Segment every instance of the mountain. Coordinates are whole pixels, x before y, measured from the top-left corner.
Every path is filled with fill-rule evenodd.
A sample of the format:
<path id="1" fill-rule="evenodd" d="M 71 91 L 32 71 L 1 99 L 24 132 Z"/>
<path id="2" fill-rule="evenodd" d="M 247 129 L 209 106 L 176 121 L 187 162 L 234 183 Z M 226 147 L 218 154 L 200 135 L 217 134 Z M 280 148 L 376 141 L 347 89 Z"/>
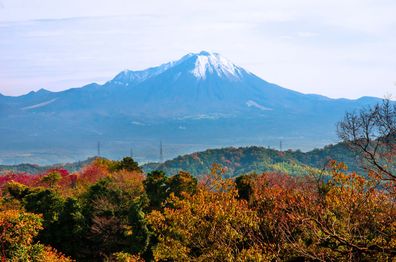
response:
<path id="1" fill-rule="evenodd" d="M 234 64 L 219 54 L 202 51 L 195 54 L 189 54 L 176 61 L 140 71 L 125 70 L 103 85 L 93 83 L 79 88 L 74 88 L 59 92 L 52 92 L 42 89 L 19 97 L 0 96 L 0 163 L 31 162 L 44 164 L 75 161 L 96 154 L 96 143 L 101 141 L 103 157 L 118 158 L 129 153 L 131 146 L 140 162 L 158 159 L 158 141 L 163 140 L 165 157 L 169 158 L 184 153 L 216 147 L 254 144 L 275 147 L 281 139 L 286 147 L 307 150 L 327 144 L 335 141 L 335 123 L 343 117 L 344 112 L 377 102 L 378 98 L 365 97 L 357 100 L 341 99 L 331 99 L 323 96 L 302 94 L 265 81 L 252 73 Z"/>

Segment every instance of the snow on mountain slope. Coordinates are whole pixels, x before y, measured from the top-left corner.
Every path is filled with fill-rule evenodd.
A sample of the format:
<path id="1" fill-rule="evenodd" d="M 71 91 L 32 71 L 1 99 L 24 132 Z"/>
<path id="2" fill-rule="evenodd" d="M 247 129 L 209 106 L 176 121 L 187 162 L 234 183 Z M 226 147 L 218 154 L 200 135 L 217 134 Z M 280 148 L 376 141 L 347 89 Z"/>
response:
<path id="1" fill-rule="evenodd" d="M 55 98 L 53 99 L 52 99 L 48 101 L 42 102 L 34 105 L 23 107 L 22 110 L 25 110 L 34 109 L 46 106 L 56 101 L 57 99 Z"/>
<path id="2" fill-rule="evenodd" d="M 142 82 L 148 79 L 156 76 L 164 72 L 194 55 L 194 54 L 191 53 L 187 55 L 178 60 L 162 64 L 156 67 L 152 67 L 144 70 L 140 70 L 136 71 L 126 69 L 114 77 L 109 83 L 112 83 L 124 85 L 137 84 Z"/>
<path id="3" fill-rule="evenodd" d="M 112 83 L 124 85 L 137 84 L 142 82 L 165 71 L 171 67 L 173 66 L 173 62 L 169 62 L 171 63 L 164 64 L 160 66 L 139 71 L 125 70 L 120 73 L 114 78 L 111 81 Z"/>
<path id="4" fill-rule="evenodd" d="M 246 102 L 246 105 L 249 107 L 254 107 L 259 109 L 263 111 L 269 111 L 273 109 L 269 108 L 263 106 L 252 100 L 250 100 Z"/>

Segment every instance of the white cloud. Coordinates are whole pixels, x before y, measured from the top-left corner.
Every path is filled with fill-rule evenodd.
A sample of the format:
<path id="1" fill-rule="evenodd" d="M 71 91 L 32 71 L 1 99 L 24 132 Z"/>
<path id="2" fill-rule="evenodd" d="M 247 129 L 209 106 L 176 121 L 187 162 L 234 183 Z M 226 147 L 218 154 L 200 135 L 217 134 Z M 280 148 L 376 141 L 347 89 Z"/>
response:
<path id="1" fill-rule="evenodd" d="M 308 32 L 304 31 L 306 32 L 298 32 L 295 34 L 299 37 L 314 37 L 318 35 L 317 33 L 312 32 Z"/>

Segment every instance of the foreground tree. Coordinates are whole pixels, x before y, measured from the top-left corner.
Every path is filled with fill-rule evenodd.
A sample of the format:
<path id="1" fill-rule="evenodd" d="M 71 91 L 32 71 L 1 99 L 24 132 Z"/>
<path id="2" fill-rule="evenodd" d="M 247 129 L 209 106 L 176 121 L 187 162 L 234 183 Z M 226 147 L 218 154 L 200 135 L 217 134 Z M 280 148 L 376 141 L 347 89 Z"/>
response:
<path id="1" fill-rule="evenodd" d="M 165 173 L 166 172 L 156 170 L 147 174 L 146 178 L 143 183 L 144 183 L 144 185 L 145 191 L 149 199 L 150 203 L 150 209 L 160 209 L 162 204 L 167 197 L 167 188 L 168 188 L 167 184 L 168 178 Z"/>
<path id="2" fill-rule="evenodd" d="M 396 181 L 396 103 L 384 98 L 383 102 L 371 107 L 364 108 L 357 112 L 347 113 L 342 121 L 338 123 L 337 129 L 339 137 L 348 144 L 362 156 L 369 171 L 380 180 L 387 181 Z"/>
<path id="3" fill-rule="evenodd" d="M 7 210 L 3 211 L 0 211 L 0 245 L 1 251 L 0 255 L 1 261 L 41 261 L 45 262 L 62 261 L 72 261 L 51 248 L 34 242 L 34 238 L 38 235 L 39 231 L 43 229 L 42 224 L 42 218 L 38 215 L 16 210 Z"/>
<path id="4" fill-rule="evenodd" d="M 319 261 L 387 261 L 396 256 L 396 209 L 395 202 L 391 195 L 381 189 L 376 187 L 377 183 L 356 174 L 345 172 L 345 164 L 332 162 L 328 171 L 329 176 L 320 181 L 308 178 L 295 178 L 285 175 L 264 174 L 258 178 L 254 187 L 254 202 L 251 206 L 258 214 L 261 219 L 260 226 L 264 242 L 271 243 L 276 247 L 273 251 L 283 260 L 292 260 L 299 259 Z"/>
<path id="5" fill-rule="evenodd" d="M 109 177 L 103 179 L 91 186 L 83 197 L 84 206 L 84 215 L 88 229 L 85 237 L 90 244 L 91 248 L 89 251 L 91 258 L 96 260 L 105 258 L 116 252 L 145 253 L 148 243 L 149 233 L 142 213 L 142 209 L 145 204 L 145 197 L 143 185 L 143 175 L 140 173 L 128 172 L 125 170 L 121 170 Z"/>

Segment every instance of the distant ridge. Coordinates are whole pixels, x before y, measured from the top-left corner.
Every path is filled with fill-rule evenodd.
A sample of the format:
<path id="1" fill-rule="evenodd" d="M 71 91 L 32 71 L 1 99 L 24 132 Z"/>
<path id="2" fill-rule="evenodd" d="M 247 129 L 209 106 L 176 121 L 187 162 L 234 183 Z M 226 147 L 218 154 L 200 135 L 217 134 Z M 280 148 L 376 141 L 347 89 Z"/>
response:
<path id="1" fill-rule="evenodd" d="M 282 152 L 278 150 L 255 146 L 234 148 L 236 147 L 231 147 L 216 149 L 211 149 L 180 156 L 162 163 L 148 163 L 142 165 L 143 170 L 147 173 L 157 169 L 165 171 L 167 175 L 171 175 L 175 174 L 181 170 L 186 171 L 195 176 L 201 176 L 209 173 L 213 163 L 216 163 L 227 169 L 225 175 L 233 177 L 243 174 L 254 172 L 258 173 L 263 172 L 286 172 L 293 175 L 302 175 L 306 174 L 305 167 L 312 167 L 322 169 L 330 159 L 344 162 L 349 166 L 349 170 L 364 172 L 360 167 L 360 161 L 354 153 L 343 143 L 334 145 L 329 145 L 323 148 L 310 151 L 305 153 L 300 151 L 294 151 L 290 150 Z M 8 165 L 0 165 L 0 173 L 10 172 L 36 174 L 45 172 L 47 170 L 55 168 L 63 168 L 70 172 L 74 172 L 79 170 L 97 158 L 93 157 L 86 160 L 73 163 L 58 164 L 47 166 L 42 166 L 30 164 Z"/>
<path id="2" fill-rule="evenodd" d="M 90 164 L 91 163 L 96 159 L 96 157 L 92 157 L 85 160 L 72 163 L 68 163 L 49 165 L 51 166 L 42 166 L 35 164 L 30 164 L 26 163 L 15 165 L 0 165 L 0 174 L 3 174 L 7 172 L 21 173 L 36 174 L 44 173 L 46 171 L 52 169 L 61 168 L 66 170 L 70 172 L 75 172 Z"/>

